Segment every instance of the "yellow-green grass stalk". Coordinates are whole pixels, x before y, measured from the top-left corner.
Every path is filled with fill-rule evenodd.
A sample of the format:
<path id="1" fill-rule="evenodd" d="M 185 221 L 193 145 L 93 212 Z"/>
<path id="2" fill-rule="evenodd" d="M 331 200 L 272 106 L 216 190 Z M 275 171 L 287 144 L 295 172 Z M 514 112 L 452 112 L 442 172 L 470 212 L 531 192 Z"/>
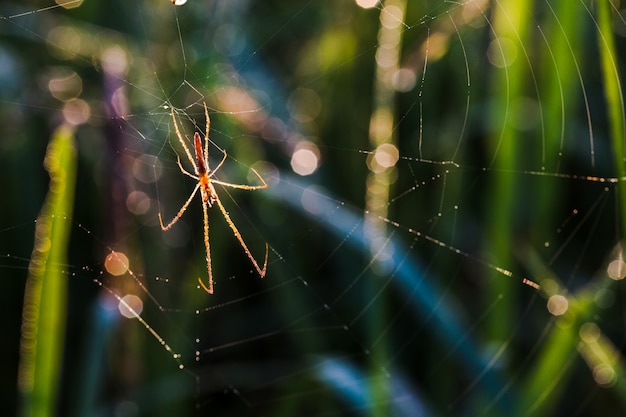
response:
<path id="1" fill-rule="evenodd" d="M 20 360 L 18 374 L 18 387 L 21 397 L 21 415 L 26 416 L 50 416 L 55 414 L 61 371 L 64 341 L 67 291 L 67 271 L 63 269 L 67 262 L 67 256 L 71 222 L 65 220 L 72 212 L 76 174 L 76 159 L 73 141 L 74 128 L 63 124 L 53 134 L 45 156 L 44 165 L 50 176 L 49 191 L 37 221 L 35 231 L 34 246 L 29 266 L 25 289 L 20 344 Z"/>

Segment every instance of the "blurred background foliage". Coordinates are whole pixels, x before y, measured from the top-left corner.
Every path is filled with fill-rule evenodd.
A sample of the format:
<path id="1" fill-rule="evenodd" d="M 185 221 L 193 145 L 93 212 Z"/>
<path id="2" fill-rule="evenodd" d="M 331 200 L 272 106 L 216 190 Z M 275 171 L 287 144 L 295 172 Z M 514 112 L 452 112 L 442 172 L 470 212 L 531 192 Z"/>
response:
<path id="1" fill-rule="evenodd" d="M 626 408 L 623 235 L 624 111 L 622 88 L 625 25 L 620 2 L 552 0 L 384 1 L 250 1 L 190 0 L 179 8 L 164 0 L 94 2 L 75 0 L 62 4 L 0 1 L 0 191 L 0 260 L 2 307 L 2 414 L 94 416 L 281 415 L 624 415 Z M 173 133 L 171 106 L 189 138 L 194 129 L 204 132 L 203 101 L 211 113 L 212 164 L 220 146 L 230 155 L 217 177 L 235 183 L 255 183 L 250 166 L 262 173 L 271 188 L 255 192 L 217 189 L 255 257 L 261 259 L 264 240 L 271 246 L 267 277 L 259 280 L 225 222 L 212 212 L 211 239 L 216 295 L 196 290 L 196 277 L 206 275 L 200 204 L 195 200 L 174 230 L 161 232 L 156 213 L 173 216 L 195 186 L 177 167 L 177 155 L 185 156 Z M 121 317 L 133 306 L 143 319 Z"/>

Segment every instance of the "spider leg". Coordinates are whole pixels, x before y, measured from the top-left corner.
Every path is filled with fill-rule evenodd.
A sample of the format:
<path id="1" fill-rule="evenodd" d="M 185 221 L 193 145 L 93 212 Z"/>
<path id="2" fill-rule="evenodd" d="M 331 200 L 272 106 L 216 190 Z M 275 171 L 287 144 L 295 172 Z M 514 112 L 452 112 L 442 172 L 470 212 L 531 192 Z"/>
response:
<path id="1" fill-rule="evenodd" d="M 215 173 L 223 164 L 227 158 L 227 154 L 225 150 L 221 149 L 222 153 L 223 151 L 223 155 L 222 159 L 215 169 L 214 169 L 210 172 L 209 177 L 212 177 Z M 206 152 L 205 155 L 208 155 Z M 213 179 L 212 181 L 214 181 Z"/>
<path id="2" fill-rule="evenodd" d="M 265 244 L 265 254 L 264 263 L 262 268 L 260 268 L 257 262 L 251 253 L 244 241 L 240 233 L 235 225 L 229 215 L 216 193 L 215 199 L 223 215 L 231 229 L 255 268 L 261 278 L 265 277 L 268 257 L 268 243 Z"/>
<path id="3" fill-rule="evenodd" d="M 261 185 L 250 185 L 236 184 L 225 182 L 215 179 L 211 179 L 211 182 L 214 183 L 233 188 L 248 190 L 264 189 L 269 187 L 265 180 L 260 175 L 254 168 L 250 168 L 255 175 L 260 179 L 263 184 Z M 218 169 L 216 168 L 213 173 Z"/>
<path id="4" fill-rule="evenodd" d="M 206 159 L 207 157 L 207 162 L 208 162 L 208 153 L 209 139 L 209 135 L 210 125 L 211 123 L 206 104 L 206 102 L 203 102 L 205 115 L 206 122 L 205 141 L 205 145 L 204 154 Z M 208 163 L 207 163 L 207 167 L 208 167 Z"/>
<path id="5" fill-rule="evenodd" d="M 173 120 L 177 137 L 185 152 L 188 158 L 188 159 L 196 171 L 197 171 L 197 167 L 192 157 L 192 155 L 188 147 L 183 139 L 183 137 L 181 133 L 174 113 L 174 109 L 172 105 L 171 108 L 171 116 Z"/>
<path id="6" fill-rule="evenodd" d="M 169 230 L 180 218 L 184 213 L 200 187 L 200 183 L 197 183 L 193 191 L 188 199 L 180 209 L 174 218 L 166 225 L 164 225 L 162 218 L 161 212 L 159 210 L 158 216 L 161 228 L 165 231 Z"/>
<path id="7" fill-rule="evenodd" d="M 197 182 L 199 179 L 199 177 L 190 173 L 184 169 L 180 160 L 180 157 L 177 158 L 177 163 L 182 173 L 196 180 Z"/>
<path id="8" fill-rule="evenodd" d="M 200 285 L 208 294 L 213 294 L 213 283 L 212 268 L 210 250 L 209 233 L 208 210 L 208 204 L 204 201 L 202 205 L 203 207 L 204 235 L 204 240 L 206 251 L 206 256 L 208 279 L 208 286 L 202 281 L 200 277 L 197 279 Z"/>

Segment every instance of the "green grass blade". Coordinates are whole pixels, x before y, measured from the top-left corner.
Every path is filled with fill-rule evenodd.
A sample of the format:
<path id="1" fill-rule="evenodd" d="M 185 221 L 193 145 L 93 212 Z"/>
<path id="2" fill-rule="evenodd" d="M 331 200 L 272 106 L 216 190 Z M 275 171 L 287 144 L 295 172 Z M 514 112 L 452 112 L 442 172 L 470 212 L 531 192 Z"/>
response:
<path id="1" fill-rule="evenodd" d="M 532 76 L 528 60 L 524 58 L 525 51 L 522 46 L 530 44 L 531 13 L 532 2 L 523 3 L 515 0 L 505 0 L 493 9 L 493 26 L 497 56 L 501 61 L 501 66 L 490 77 L 490 112 L 487 120 L 491 127 L 488 140 L 489 151 L 487 155 L 492 158 L 491 166 L 497 169 L 519 170 L 526 165 L 524 159 L 529 157 L 524 136 L 514 127 L 511 110 L 516 98 L 532 94 Z M 491 180 L 487 197 L 486 224 L 486 250 L 502 264 L 509 264 L 511 260 L 511 246 L 521 217 L 519 201 L 523 198 L 519 191 L 525 187 L 519 177 L 502 172 Z M 503 299 L 507 302 L 498 303 L 489 315 L 487 325 L 486 343 L 493 346 L 499 346 L 509 337 L 511 325 L 516 319 L 516 289 L 496 271 L 491 271 L 486 292 L 488 299 Z M 513 395 L 506 394 L 499 402 L 502 408 L 491 410 L 490 416 L 512 415 L 514 407 Z M 510 42 L 517 54 L 511 54 L 511 50 L 505 46 Z M 487 398 L 478 401 L 491 401 Z"/>
<path id="2" fill-rule="evenodd" d="M 599 28 L 598 37 L 599 49 L 601 61 L 600 61 L 607 104 L 611 138 L 614 146 L 616 161 L 619 161 L 618 168 L 620 177 L 625 174 L 624 165 L 624 144 L 625 134 L 624 107 L 622 91 L 616 59 L 617 56 L 613 34 L 613 20 L 610 9 L 609 0 L 601 0 L 597 2 L 597 19 Z"/>
<path id="3" fill-rule="evenodd" d="M 596 10 L 598 26 L 598 44 L 608 119 L 610 136 L 612 144 L 616 175 L 620 179 L 618 195 L 620 199 L 620 211 L 622 219 L 622 249 L 626 232 L 626 183 L 624 179 L 626 175 L 626 123 L 624 99 L 620 77 L 620 70 L 618 66 L 618 55 L 616 50 L 613 27 L 614 23 L 613 15 L 611 10 L 612 6 L 609 0 L 599 0 L 596 5 Z M 598 336 L 584 341 L 587 342 L 586 349 L 580 352 L 583 357 L 594 371 L 601 370 L 605 374 L 610 376 L 608 386 L 614 386 L 616 395 L 622 405 L 626 405 L 623 393 L 626 386 L 626 366 L 618 349 L 611 345 L 610 341 L 606 338 Z M 602 385 L 602 375 L 593 375 L 598 383 Z"/>
<path id="4" fill-rule="evenodd" d="M 76 173 L 76 160 L 73 142 L 73 128 L 63 125 L 54 132 L 47 150 L 44 165 L 50 176 L 49 191 L 37 221 L 34 247 L 29 266 L 29 273 L 25 289 L 20 348 L 20 359 L 18 379 L 18 385 L 21 395 L 22 416 L 54 416 L 60 376 L 63 351 L 67 290 L 66 273 L 62 266 L 67 264 L 67 252 L 70 230 L 69 224 L 63 217 L 71 215 L 74 199 L 74 189 Z"/>
<path id="5" fill-rule="evenodd" d="M 606 102 L 610 136 L 612 142 L 616 176 L 622 180 L 626 174 L 625 154 L 626 126 L 622 88 L 620 80 L 613 31 L 613 17 L 609 0 L 599 0 L 596 5 L 596 9 L 598 28 L 598 45 L 600 56 L 600 61 Z M 626 185 L 624 181 L 620 181 L 620 198 L 622 217 L 624 216 L 626 205 Z"/>

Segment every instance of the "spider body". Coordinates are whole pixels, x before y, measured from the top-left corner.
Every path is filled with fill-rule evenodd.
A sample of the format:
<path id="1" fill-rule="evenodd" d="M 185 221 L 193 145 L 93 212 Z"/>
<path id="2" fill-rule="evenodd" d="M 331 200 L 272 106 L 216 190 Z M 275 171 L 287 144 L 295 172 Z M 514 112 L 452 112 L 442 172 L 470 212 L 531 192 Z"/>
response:
<path id="1" fill-rule="evenodd" d="M 200 136 L 198 132 L 195 132 L 194 137 L 194 141 L 197 164 L 197 175 L 199 179 L 201 194 L 203 202 L 207 203 L 211 208 L 217 198 L 216 191 L 212 184 L 207 171 L 208 161 L 203 154 Z"/>
<path id="2" fill-rule="evenodd" d="M 218 180 L 213 177 L 228 157 L 226 151 L 222 150 L 223 156 L 216 168 L 212 170 L 209 168 L 208 155 L 210 120 L 206 104 L 204 104 L 204 109 L 206 121 L 206 127 L 204 149 L 199 132 L 194 132 L 194 141 L 195 161 L 181 133 L 172 107 L 171 113 L 177 137 L 190 163 L 193 167 L 195 175 L 190 173 L 183 167 L 179 156 L 177 163 L 182 173 L 194 179 L 197 183 L 190 196 L 173 219 L 166 226 L 163 222 L 160 210 L 158 215 L 160 224 L 163 231 L 169 230 L 183 215 L 196 193 L 200 189 L 203 211 L 204 237 L 207 264 L 208 286 L 198 277 L 199 285 L 208 293 L 213 294 L 213 282 L 209 235 L 208 209 L 216 203 L 232 231 L 260 276 L 265 277 L 268 255 L 268 245 L 265 243 L 265 257 L 263 267 L 260 267 L 245 243 L 240 233 L 220 200 L 213 183 L 227 187 L 248 190 L 265 189 L 269 186 L 254 168 L 249 169 L 262 181 L 262 185 L 250 185 L 234 184 Z"/>

